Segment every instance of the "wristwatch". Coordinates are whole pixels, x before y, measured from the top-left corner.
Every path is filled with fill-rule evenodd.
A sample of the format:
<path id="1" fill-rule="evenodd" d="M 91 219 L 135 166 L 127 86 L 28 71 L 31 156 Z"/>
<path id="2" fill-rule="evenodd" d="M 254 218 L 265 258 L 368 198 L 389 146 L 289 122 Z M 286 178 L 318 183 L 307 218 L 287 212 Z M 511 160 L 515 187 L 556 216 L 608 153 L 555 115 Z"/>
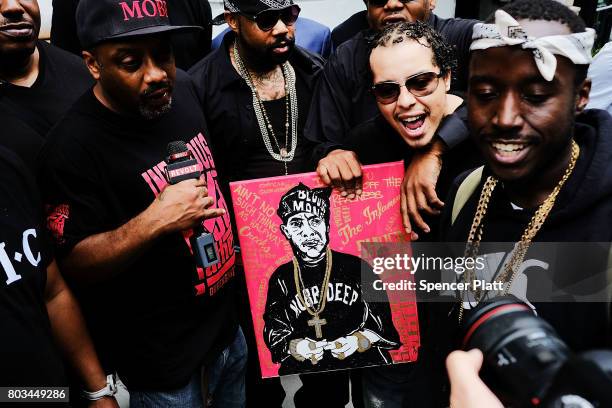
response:
<path id="1" fill-rule="evenodd" d="M 109 374 L 106 378 L 106 386 L 99 390 L 94 392 L 90 392 L 83 390 L 81 395 L 86 399 L 90 401 L 96 401 L 108 396 L 114 396 L 117 392 L 117 387 L 115 378 L 114 374 Z"/>
<path id="2" fill-rule="evenodd" d="M 356 337 L 358 340 L 358 347 L 357 351 L 360 353 L 364 352 L 370 349 L 371 345 L 371 343 L 369 339 L 361 333 L 357 331 L 352 334 L 352 335 Z"/>

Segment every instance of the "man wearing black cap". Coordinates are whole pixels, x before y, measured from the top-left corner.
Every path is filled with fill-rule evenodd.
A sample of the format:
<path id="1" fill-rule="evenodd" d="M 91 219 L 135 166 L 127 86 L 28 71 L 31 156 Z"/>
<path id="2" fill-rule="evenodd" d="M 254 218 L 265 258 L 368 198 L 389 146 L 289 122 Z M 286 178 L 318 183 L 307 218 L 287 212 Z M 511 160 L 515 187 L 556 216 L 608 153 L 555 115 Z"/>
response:
<path id="1" fill-rule="evenodd" d="M 193 85 L 185 73 L 175 68 L 169 34 L 194 28 L 169 25 L 165 1 L 82 0 L 77 10 L 77 26 L 86 64 L 97 84 L 84 94 L 52 131 L 42 155 L 43 169 L 41 176 L 49 209 L 48 226 L 55 238 L 58 256 L 67 276 L 78 289 L 94 339 L 99 346 L 107 369 L 117 371 L 130 390 L 130 406 L 201 407 L 212 400 L 212 406 L 244 407 L 245 340 L 237 324 L 233 307 L 234 252 L 232 231 L 226 203 L 220 191 L 214 161 L 206 138 L 207 129 Z M 202 177 L 168 185 L 164 173 L 168 142 L 183 141 L 203 172 Z M 202 227 L 211 233 L 220 261 L 206 268 L 196 265 L 189 242 L 195 227 Z"/>
<path id="2" fill-rule="evenodd" d="M 271 353 L 273 362 L 280 363 L 279 374 L 284 375 L 298 372 L 321 371 L 393 363 L 388 350 L 400 348 L 399 336 L 393 324 L 389 304 L 380 302 L 366 303 L 362 296 L 361 267 L 366 267 L 358 257 L 329 249 L 330 188 L 317 188 L 311 189 L 300 183 L 282 196 L 277 213 L 284 223 L 279 228 L 290 243 L 294 254 L 293 260 L 278 267 L 270 278 L 264 316 L 264 339 Z M 321 392 L 323 399 L 332 397 L 327 393 Z M 330 384 L 336 388 L 340 384 Z"/>
<path id="3" fill-rule="evenodd" d="M 171 40 L 177 67 L 186 70 L 209 53 L 211 49 L 212 29 L 211 21 L 212 19 L 210 3 L 206 0 L 167 0 L 168 8 L 168 16 L 172 25 L 199 25 L 202 30 L 175 35 Z M 51 31 L 51 43 L 65 50 L 81 56 L 82 47 L 78 40 L 75 16 L 77 7 L 80 0 L 53 0 L 53 9 Z"/>
<path id="4" fill-rule="evenodd" d="M 40 25 L 40 11 L 36 0 L 0 0 L 0 113 L 3 126 L 3 130 L 0 135 L 0 144 L 18 153 L 28 165 L 32 165 L 39 150 L 43 144 L 49 130 L 74 102 L 93 83 L 82 60 L 53 46 L 38 40 Z"/>
<path id="5" fill-rule="evenodd" d="M 316 78 L 323 65 L 321 58 L 295 45 L 295 25 L 300 9 L 292 0 L 226 0 L 224 17 L 232 30 L 226 34 L 220 47 L 190 70 L 200 96 L 204 113 L 211 131 L 210 136 L 218 162 L 224 188 L 229 189 L 229 182 L 312 171 L 314 167 L 310 160 L 313 144 L 305 139 L 303 131 Z M 251 353 L 249 360 L 249 374 L 247 380 L 248 403 L 257 406 L 265 403 L 269 407 L 281 406 L 284 399 L 284 392 L 278 379 L 261 380 L 256 353 Z M 242 326 L 247 328 L 247 339 L 252 349 L 256 346 L 248 298 L 245 293 L 240 298 Z"/>

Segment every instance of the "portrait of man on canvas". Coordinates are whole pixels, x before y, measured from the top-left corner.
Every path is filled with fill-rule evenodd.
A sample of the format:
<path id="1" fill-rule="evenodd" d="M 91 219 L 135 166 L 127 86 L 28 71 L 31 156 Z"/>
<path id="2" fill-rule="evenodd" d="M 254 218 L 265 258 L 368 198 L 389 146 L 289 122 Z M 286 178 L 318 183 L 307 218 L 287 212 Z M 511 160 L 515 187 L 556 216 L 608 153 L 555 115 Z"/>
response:
<path id="1" fill-rule="evenodd" d="M 389 364 L 393 361 L 388 351 L 398 349 L 401 345 L 398 333 L 393 324 L 389 303 L 364 301 L 362 294 L 362 269 L 365 276 L 375 276 L 370 266 L 358 257 L 332 250 L 329 245 L 330 223 L 330 188 L 310 188 L 300 183 L 282 195 L 277 212 L 282 222 L 279 229 L 290 244 L 293 252 L 292 260 L 278 267 L 270 277 L 264 315 L 264 341 L 271 353 L 273 362 L 280 364 L 279 375 Z"/>

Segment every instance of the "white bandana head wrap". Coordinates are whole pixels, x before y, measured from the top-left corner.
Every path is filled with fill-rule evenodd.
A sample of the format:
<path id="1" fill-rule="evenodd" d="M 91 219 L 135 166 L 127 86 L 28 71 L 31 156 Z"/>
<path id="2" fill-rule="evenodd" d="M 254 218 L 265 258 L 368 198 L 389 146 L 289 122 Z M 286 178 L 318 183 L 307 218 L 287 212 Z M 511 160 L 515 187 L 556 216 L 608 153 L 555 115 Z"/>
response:
<path id="1" fill-rule="evenodd" d="M 565 35 L 556 35 L 537 38 L 529 36 L 515 19 L 503 10 L 496 10 L 495 15 L 495 24 L 489 24 L 478 23 L 474 27 L 470 50 L 482 50 L 494 47 L 515 46 L 520 46 L 524 49 L 532 51 L 538 68 L 543 78 L 548 81 L 552 80 L 556 71 L 557 61 L 555 55 L 565 56 L 577 65 L 589 64 L 593 61 L 591 54 L 596 32 L 591 27 L 584 32 Z"/>

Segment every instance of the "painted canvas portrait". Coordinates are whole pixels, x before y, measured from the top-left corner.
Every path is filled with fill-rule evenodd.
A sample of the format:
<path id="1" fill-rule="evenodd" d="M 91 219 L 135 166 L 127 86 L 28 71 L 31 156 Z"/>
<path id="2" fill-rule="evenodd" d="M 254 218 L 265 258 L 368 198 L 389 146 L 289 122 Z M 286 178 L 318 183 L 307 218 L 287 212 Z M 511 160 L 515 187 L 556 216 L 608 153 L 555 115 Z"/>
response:
<path id="1" fill-rule="evenodd" d="M 399 208 L 399 188 L 404 169 L 401 163 L 364 167 L 363 194 L 356 199 L 348 200 L 330 188 L 322 186 L 315 173 L 232 183 L 231 188 L 238 231 L 263 377 L 391 364 L 415 360 L 419 339 L 416 304 L 405 300 L 394 302 L 392 294 L 383 301 L 368 302 L 363 295 L 362 287 L 378 279 L 368 262 L 360 258 L 362 244 L 369 242 L 396 242 L 406 239 L 402 231 Z"/>

